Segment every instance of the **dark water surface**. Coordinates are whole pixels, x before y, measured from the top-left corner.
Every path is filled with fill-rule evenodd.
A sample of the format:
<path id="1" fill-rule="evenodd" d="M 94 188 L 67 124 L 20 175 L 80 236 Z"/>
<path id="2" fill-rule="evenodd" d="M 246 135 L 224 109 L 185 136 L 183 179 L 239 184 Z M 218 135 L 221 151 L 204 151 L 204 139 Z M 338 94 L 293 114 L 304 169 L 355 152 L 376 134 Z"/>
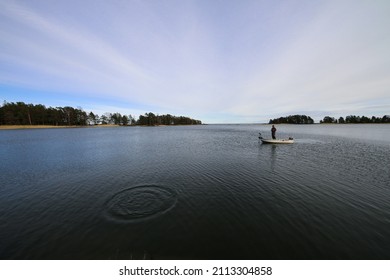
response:
<path id="1" fill-rule="evenodd" d="M 270 126 L 240 125 L 210 125 L 206 126 L 93 128 L 79 129 L 49 129 L 0 131 L 0 259 L 136 259 L 141 258 L 164 259 L 390 259 L 390 125 L 333 125 L 277 126 L 279 137 L 293 136 L 297 141 L 291 145 L 264 145 L 258 142 L 258 132 L 269 135 Z"/>

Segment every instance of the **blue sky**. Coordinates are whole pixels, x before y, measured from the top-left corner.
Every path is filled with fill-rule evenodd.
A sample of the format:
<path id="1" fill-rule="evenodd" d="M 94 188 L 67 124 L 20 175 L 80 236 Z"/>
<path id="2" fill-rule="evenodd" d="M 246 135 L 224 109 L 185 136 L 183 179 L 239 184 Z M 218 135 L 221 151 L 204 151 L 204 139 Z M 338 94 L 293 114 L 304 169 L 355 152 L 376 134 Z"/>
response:
<path id="1" fill-rule="evenodd" d="M 306 114 L 318 121 L 327 115 L 335 117 L 350 115 L 382 116 L 390 113 L 390 1 L 339 0 L 335 1 L 217 0 L 198 1 L 176 0 L 120 0 L 104 1 L 94 0 L 40 1 L 0 0 L 0 99 L 10 102 L 20 101 L 51 106 L 75 106 L 100 114 L 107 112 L 137 115 L 147 112 L 162 114 L 184 115 L 201 120 L 205 123 L 257 123 L 292 114 Z"/>

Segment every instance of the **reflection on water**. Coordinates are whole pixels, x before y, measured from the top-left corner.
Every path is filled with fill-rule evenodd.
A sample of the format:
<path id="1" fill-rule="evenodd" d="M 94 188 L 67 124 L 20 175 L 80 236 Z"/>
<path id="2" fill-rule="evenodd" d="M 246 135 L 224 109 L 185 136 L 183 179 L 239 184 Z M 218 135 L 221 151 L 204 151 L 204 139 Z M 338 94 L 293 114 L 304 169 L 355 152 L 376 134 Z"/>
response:
<path id="1" fill-rule="evenodd" d="M 0 182 L 0 258 L 5 259 L 142 259 L 146 258 L 163 259 L 388 259 L 390 255 L 390 218 L 389 191 L 390 141 L 388 126 L 278 126 L 278 137 L 293 136 L 296 141 L 293 145 L 262 145 L 257 136 L 260 130 L 265 137 L 271 127 L 263 125 L 209 125 L 205 126 L 173 127 L 135 127 L 8 131 L 0 131 Z M 364 130 L 359 137 L 359 127 Z"/>

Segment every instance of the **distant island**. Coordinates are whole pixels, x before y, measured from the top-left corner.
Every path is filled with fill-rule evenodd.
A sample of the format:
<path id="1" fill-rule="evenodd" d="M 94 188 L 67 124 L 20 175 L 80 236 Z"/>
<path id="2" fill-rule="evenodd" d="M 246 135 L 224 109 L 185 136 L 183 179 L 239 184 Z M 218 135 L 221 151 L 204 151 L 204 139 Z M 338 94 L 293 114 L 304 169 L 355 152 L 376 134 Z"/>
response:
<path id="1" fill-rule="evenodd" d="M 63 107 L 47 107 L 41 104 L 34 105 L 21 102 L 12 103 L 4 102 L 0 109 L 0 125 L 14 126 L 18 125 L 35 126 L 77 126 L 100 125 L 114 125 L 133 126 L 137 125 L 142 126 L 175 125 L 199 125 L 203 122 L 188 117 L 180 116 L 174 116 L 169 114 L 165 115 L 157 115 L 151 112 L 140 115 L 137 119 L 131 115 L 122 115 L 119 113 L 106 113 L 100 116 L 92 112 L 88 113 L 84 111 L 81 107 L 75 108 L 69 106 Z"/>
<path id="2" fill-rule="evenodd" d="M 319 122 L 322 123 L 338 123 L 342 124 L 347 123 L 390 123 L 390 115 L 384 115 L 383 117 L 379 117 L 373 116 L 369 118 L 365 116 L 361 116 L 349 115 L 344 118 L 340 117 L 337 119 L 333 117 L 327 116 L 323 118 L 324 119 Z"/>
<path id="3" fill-rule="evenodd" d="M 314 121 L 310 116 L 302 115 L 289 115 L 291 116 L 277 118 L 275 119 L 270 119 L 269 124 L 313 124 L 314 122 Z"/>
<path id="4" fill-rule="evenodd" d="M 336 118 L 328 116 L 326 116 L 320 121 L 321 125 L 323 123 L 347 124 L 352 123 L 350 124 L 363 123 L 390 123 L 390 115 L 385 115 L 382 117 L 377 117 L 373 116 L 369 118 L 365 116 L 361 116 L 349 115 L 350 116 Z M 277 118 L 275 119 L 270 119 L 269 124 L 314 124 L 314 120 L 310 116 L 302 115 L 289 115 L 291 116 Z"/>

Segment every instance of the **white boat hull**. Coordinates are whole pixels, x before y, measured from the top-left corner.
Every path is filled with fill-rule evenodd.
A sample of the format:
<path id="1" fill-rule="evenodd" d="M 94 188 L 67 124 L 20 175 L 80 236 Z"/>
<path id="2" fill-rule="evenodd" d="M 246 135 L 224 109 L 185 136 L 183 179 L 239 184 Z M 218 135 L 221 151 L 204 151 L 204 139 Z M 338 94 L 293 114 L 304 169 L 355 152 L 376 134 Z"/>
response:
<path id="1" fill-rule="evenodd" d="M 290 144 L 294 143 L 294 139 L 291 137 L 290 137 L 287 139 L 264 139 L 261 134 L 260 132 L 259 134 L 259 139 L 263 142 L 261 143 L 268 144 Z"/>
<path id="2" fill-rule="evenodd" d="M 294 140 L 292 139 L 262 139 L 259 137 L 261 139 L 262 143 L 267 144 L 290 144 L 294 143 Z"/>

